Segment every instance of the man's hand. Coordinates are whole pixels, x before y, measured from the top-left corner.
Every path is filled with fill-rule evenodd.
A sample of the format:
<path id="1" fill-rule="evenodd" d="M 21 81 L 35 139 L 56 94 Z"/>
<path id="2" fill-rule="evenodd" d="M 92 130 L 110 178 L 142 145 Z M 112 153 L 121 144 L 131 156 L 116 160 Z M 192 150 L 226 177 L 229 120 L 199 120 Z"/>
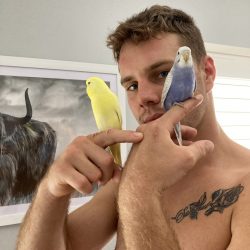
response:
<path id="1" fill-rule="evenodd" d="M 141 125 L 137 130 L 143 133 L 144 137 L 142 141 L 138 144 L 134 145 L 128 158 L 125 169 L 125 172 L 122 178 L 128 185 L 130 187 L 146 189 L 152 191 L 156 190 L 161 192 L 175 183 L 179 180 L 193 168 L 198 160 L 206 156 L 206 154 L 213 150 L 213 143 L 210 141 L 204 140 L 193 142 L 187 140 L 183 146 L 176 145 L 176 144 L 171 137 L 173 137 L 173 128 L 176 123 L 180 121 L 189 113 L 202 102 L 202 96 L 198 96 L 188 100 L 183 103 L 183 106 L 174 106 L 160 118 L 146 124 Z M 187 136 L 192 138 L 197 132 L 193 129 L 186 127 L 182 130 Z M 125 188 L 126 185 L 121 185 Z"/>
<path id="2" fill-rule="evenodd" d="M 119 167 L 114 162 L 114 160 L 111 154 L 105 150 L 105 148 L 116 143 L 120 143 L 124 142 L 135 143 L 139 142 L 142 138 L 142 134 L 136 132 L 111 129 L 106 131 L 105 131 L 89 135 L 90 136 L 81 136 L 77 138 L 69 145 L 65 151 L 55 162 L 50 169 L 47 176 L 47 182 L 49 191 L 53 196 L 58 197 L 69 195 L 75 190 L 85 194 L 92 192 L 94 182 L 100 182 L 103 184 L 107 183 L 111 178 L 118 178 L 119 174 Z"/>

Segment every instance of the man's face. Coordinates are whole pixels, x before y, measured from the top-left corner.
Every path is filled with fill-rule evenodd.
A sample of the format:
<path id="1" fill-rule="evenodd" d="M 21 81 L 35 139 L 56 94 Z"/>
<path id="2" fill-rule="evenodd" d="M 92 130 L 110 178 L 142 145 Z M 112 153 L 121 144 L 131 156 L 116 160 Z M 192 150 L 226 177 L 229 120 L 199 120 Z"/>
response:
<path id="1" fill-rule="evenodd" d="M 164 111 L 160 104 L 163 85 L 164 85 L 165 79 L 173 64 L 178 48 L 181 46 L 177 35 L 169 33 L 171 34 L 165 34 L 159 37 L 159 39 L 153 39 L 137 44 L 126 42 L 122 47 L 118 64 L 119 64 L 119 69 L 121 76 L 121 82 L 126 91 L 129 105 L 135 117 L 140 124 L 149 122 L 160 117 L 164 112 Z"/>

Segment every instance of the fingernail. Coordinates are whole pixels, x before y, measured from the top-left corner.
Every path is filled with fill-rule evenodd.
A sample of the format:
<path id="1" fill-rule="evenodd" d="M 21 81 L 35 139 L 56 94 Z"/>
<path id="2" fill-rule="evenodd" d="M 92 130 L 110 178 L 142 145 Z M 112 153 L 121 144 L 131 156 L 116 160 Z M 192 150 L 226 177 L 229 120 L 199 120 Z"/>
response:
<path id="1" fill-rule="evenodd" d="M 199 101 L 202 101 L 203 100 L 203 96 L 200 94 L 198 94 L 193 97 L 193 98 Z"/>
<path id="2" fill-rule="evenodd" d="M 143 133 L 139 132 L 134 132 L 134 136 L 141 138 L 143 137 Z"/>

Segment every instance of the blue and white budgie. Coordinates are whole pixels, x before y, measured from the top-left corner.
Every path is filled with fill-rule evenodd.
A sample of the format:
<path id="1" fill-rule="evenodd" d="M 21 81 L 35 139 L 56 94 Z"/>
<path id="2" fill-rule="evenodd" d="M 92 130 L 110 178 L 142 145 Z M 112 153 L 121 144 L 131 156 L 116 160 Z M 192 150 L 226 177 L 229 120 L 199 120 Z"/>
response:
<path id="1" fill-rule="evenodd" d="M 190 47 L 184 46 L 178 49 L 174 63 L 171 69 L 166 78 L 163 89 L 162 93 L 161 102 L 163 108 L 167 111 L 174 105 L 178 105 L 178 103 L 182 102 L 192 97 L 196 87 L 195 73 Z M 179 145 L 182 145 L 182 138 L 181 133 L 180 122 L 174 126 L 175 132 Z"/>

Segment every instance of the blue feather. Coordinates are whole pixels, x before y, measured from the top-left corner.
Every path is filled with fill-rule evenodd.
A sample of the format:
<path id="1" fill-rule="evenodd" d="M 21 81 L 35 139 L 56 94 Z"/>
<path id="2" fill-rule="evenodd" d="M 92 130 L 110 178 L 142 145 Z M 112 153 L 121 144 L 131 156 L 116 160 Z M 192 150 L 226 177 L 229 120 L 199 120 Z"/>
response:
<path id="1" fill-rule="evenodd" d="M 192 97 L 196 87 L 195 76 L 194 72 L 193 67 L 186 67 L 182 68 L 177 65 L 176 66 L 173 72 L 172 81 L 170 87 L 166 96 L 163 103 L 164 104 L 164 108 L 166 111 L 168 110 L 176 103 L 182 102 Z"/>

